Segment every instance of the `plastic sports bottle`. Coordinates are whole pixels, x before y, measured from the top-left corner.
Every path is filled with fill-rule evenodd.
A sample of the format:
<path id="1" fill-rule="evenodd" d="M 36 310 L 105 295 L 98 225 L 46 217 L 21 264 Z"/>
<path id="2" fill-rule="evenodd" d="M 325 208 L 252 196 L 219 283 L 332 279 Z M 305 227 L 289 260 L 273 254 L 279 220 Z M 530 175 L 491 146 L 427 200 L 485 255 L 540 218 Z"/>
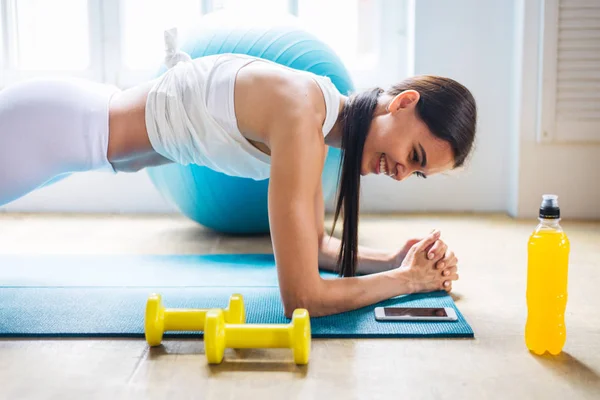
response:
<path id="1" fill-rule="evenodd" d="M 526 295 L 528 312 L 525 330 L 525 339 L 528 349 L 536 354 L 541 355 L 547 351 L 554 355 L 560 354 L 566 341 L 566 330 L 564 317 L 567 301 L 568 266 L 570 247 L 570 242 L 559 224 L 560 218 L 560 211 L 556 195 L 544 195 L 542 201 L 539 212 L 539 223 L 529 239 L 528 246 L 528 258 L 527 291 Z"/>

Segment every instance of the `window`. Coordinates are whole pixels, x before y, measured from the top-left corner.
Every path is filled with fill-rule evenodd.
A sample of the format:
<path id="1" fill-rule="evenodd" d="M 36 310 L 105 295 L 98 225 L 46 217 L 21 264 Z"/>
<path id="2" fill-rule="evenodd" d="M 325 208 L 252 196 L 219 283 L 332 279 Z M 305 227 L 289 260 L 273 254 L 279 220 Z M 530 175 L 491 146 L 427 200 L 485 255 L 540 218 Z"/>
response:
<path id="1" fill-rule="evenodd" d="M 14 3 L 16 27 L 17 52 L 16 67 L 25 70 L 83 70 L 89 67 L 89 47 L 88 9 L 86 0 L 19 0 Z"/>
<path id="2" fill-rule="evenodd" d="M 197 0 L 122 0 L 123 23 L 122 30 L 123 36 L 122 40 L 123 62 L 127 68 L 135 70 L 142 70 L 162 59 L 164 52 L 163 31 L 171 27 L 188 25 L 201 15 L 201 3 Z"/>
<path id="3" fill-rule="evenodd" d="M 221 10 L 253 11 L 275 18 L 282 13 L 296 15 L 303 26 L 335 50 L 349 70 L 358 88 L 386 85 L 407 75 L 410 70 L 410 35 L 408 30 L 412 0 L 163 0 L 0 0 L 0 56 L 0 85 L 35 75 L 52 75 L 61 74 L 81 76 L 126 88 L 155 76 L 164 56 L 163 34 L 165 29 L 175 26 L 184 27 L 192 25 L 204 14 Z"/>
<path id="4" fill-rule="evenodd" d="M 300 0 L 298 4 L 298 15 L 308 30 L 312 32 L 336 51 L 346 66 L 351 65 L 358 68 L 373 67 L 377 55 L 376 44 L 379 40 L 377 28 L 381 25 L 378 19 L 377 1 L 371 0 L 331 0 L 327 1 L 317 0 Z"/>
<path id="5" fill-rule="evenodd" d="M 4 42 L 7 37 L 6 32 L 6 26 L 3 18 L 2 17 L 5 13 L 3 9 L 4 5 L 2 1 L 0 1 L 0 71 L 4 71 L 9 67 L 7 62 L 8 58 L 7 50 L 6 46 Z"/>
<path id="6" fill-rule="evenodd" d="M 92 14 L 89 8 L 90 0 L 55 0 L 51 1 L 39 0 L 0 0 L 0 32 L 1 38 L 0 87 L 12 82 L 31 77 L 45 75 L 66 75 L 99 80 L 100 66 L 94 63 L 95 58 L 93 52 L 91 30 Z"/>
<path id="7" fill-rule="evenodd" d="M 248 9 L 252 11 L 260 10 L 262 12 L 275 15 L 279 13 L 288 13 L 290 10 L 290 2 L 285 0 L 255 0 L 251 1 L 243 0 L 213 0 L 211 9 L 214 11 L 223 9 L 228 10 L 242 10 Z"/>

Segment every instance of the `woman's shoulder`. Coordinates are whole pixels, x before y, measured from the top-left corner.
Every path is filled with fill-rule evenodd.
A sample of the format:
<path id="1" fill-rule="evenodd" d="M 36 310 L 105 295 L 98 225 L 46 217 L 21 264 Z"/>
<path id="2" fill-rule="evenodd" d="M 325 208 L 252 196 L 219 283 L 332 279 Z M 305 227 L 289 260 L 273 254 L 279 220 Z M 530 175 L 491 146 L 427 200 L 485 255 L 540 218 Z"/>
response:
<path id="1" fill-rule="evenodd" d="M 263 131 L 269 131 L 282 124 L 301 124 L 305 126 L 322 126 L 327 113 L 324 94 L 312 76 L 272 63 L 252 62 L 240 69 L 236 77 L 235 92 L 235 107 L 239 125 L 245 125 L 249 122 L 254 128 Z"/>

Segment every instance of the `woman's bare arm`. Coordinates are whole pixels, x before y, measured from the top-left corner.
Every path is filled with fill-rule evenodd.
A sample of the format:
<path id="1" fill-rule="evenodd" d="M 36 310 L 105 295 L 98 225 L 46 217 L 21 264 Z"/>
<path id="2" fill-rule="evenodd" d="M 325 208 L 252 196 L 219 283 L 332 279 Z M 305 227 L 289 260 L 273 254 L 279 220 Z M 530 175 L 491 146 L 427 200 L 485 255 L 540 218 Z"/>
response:
<path id="1" fill-rule="evenodd" d="M 340 239 L 325 233 L 324 222 L 324 200 L 322 190 L 322 185 L 319 185 L 315 198 L 316 225 L 319 230 L 319 249 L 318 264 L 321 269 L 336 272 L 340 272 L 337 263 L 341 241 Z M 361 275 L 371 274 L 386 271 L 398 266 L 395 259 L 393 252 L 385 251 L 362 246 L 358 246 L 359 253 L 358 260 L 357 273 Z"/>
<path id="2" fill-rule="evenodd" d="M 358 246 L 358 257 L 357 274 L 362 275 L 377 273 L 386 271 L 399 266 L 394 264 L 395 258 L 393 253 L 386 251 L 363 246 Z M 319 266 L 324 270 L 338 272 L 337 262 L 339 254 L 339 250 L 341 245 L 341 240 L 335 236 L 323 235 L 320 240 L 319 253 Z"/>
<path id="3" fill-rule="evenodd" d="M 295 308 L 306 308 L 312 316 L 323 316 L 348 311 L 379 302 L 398 295 L 412 293 L 415 289 L 411 282 L 409 271 L 400 269 L 359 277 L 331 279 L 322 279 L 318 273 L 320 243 L 322 228 L 315 217 L 317 204 L 315 200 L 321 183 L 322 163 L 324 148 L 322 137 L 317 125 L 303 114 L 293 121 L 286 120 L 286 135 L 271 134 L 271 176 L 269 190 L 269 214 L 274 252 L 277 265 L 281 295 L 286 315 L 290 316 Z"/>

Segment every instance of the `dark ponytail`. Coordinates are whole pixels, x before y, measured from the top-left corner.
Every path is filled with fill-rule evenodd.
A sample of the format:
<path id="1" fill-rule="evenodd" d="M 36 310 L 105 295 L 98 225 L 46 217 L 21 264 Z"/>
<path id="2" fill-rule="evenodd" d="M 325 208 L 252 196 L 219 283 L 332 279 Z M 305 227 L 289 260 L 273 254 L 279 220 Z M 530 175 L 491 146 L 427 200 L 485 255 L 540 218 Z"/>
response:
<path id="1" fill-rule="evenodd" d="M 378 97 L 384 91 L 380 88 L 362 92 L 348 99 L 342 111 L 342 139 L 341 143 L 342 153 L 338 197 L 333 226 L 333 231 L 343 207 L 343 234 L 340 251 L 338 258 L 339 273 L 343 276 L 354 276 L 356 272 L 358 249 L 358 224 L 361 166 L 362 156 L 364 145 L 377 103 Z"/>
<path id="2" fill-rule="evenodd" d="M 338 259 L 338 268 L 341 276 L 352 276 L 356 274 L 358 259 L 358 223 L 361 168 L 364 145 L 382 89 L 377 88 L 357 94 L 349 98 L 341 113 L 342 124 L 342 139 L 341 144 L 342 154 L 338 196 L 333 225 L 332 234 L 339 216 L 343 213 L 343 231 Z M 455 168 L 462 166 L 472 150 L 476 131 L 477 109 L 475 101 L 470 91 L 459 83 L 449 78 L 427 75 L 408 78 L 390 88 L 386 93 L 393 97 L 407 90 L 416 90 L 420 95 L 416 108 L 417 116 L 424 121 L 433 135 L 449 143 L 453 152 Z"/>

